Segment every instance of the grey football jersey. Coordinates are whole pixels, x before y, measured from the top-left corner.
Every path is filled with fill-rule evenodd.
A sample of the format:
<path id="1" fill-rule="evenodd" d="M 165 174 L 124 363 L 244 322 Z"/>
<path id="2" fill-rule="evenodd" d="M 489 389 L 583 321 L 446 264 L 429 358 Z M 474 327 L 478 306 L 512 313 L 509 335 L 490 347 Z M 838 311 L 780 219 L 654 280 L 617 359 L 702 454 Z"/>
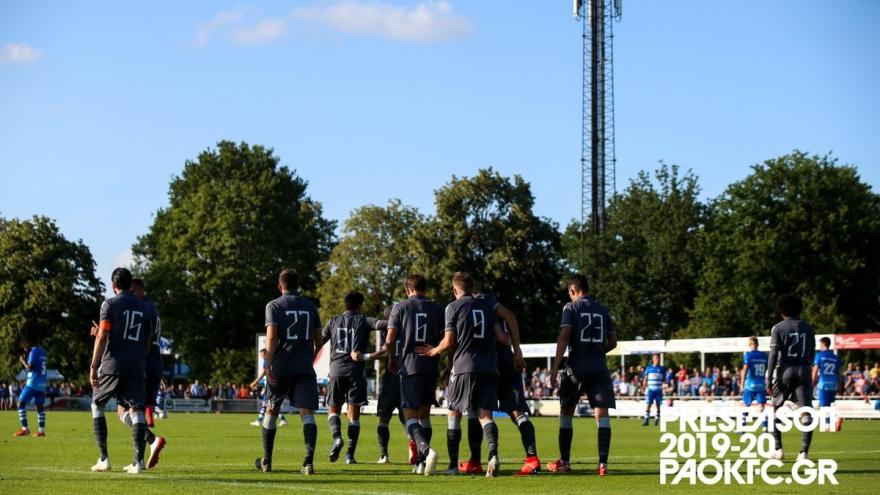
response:
<path id="1" fill-rule="evenodd" d="M 500 371 L 509 372 L 515 370 L 513 359 L 513 353 L 511 345 L 508 345 L 496 340 L 497 365 Z M 495 315 L 498 309 L 501 305 L 498 301 L 482 293 L 474 297 L 485 301 Z M 502 329 L 509 337 L 510 334 L 507 323 L 498 319 Z"/>
<path id="2" fill-rule="evenodd" d="M 577 374 L 608 371 L 605 355 L 605 349 L 609 336 L 615 333 L 612 320 L 607 309 L 591 297 L 587 296 L 576 301 L 570 302 L 564 306 L 562 314 L 561 327 L 570 327 L 571 331 L 568 347 L 569 353 L 567 360 L 567 366 Z"/>
<path id="3" fill-rule="evenodd" d="M 400 343 L 399 370 L 399 375 L 430 374 L 437 374 L 438 358 L 416 355 L 416 347 L 423 344 L 437 345 L 441 342 L 443 323 L 442 309 L 439 305 L 423 296 L 415 296 L 394 305 L 388 323 L 388 329 L 396 329 Z"/>
<path id="4" fill-rule="evenodd" d="M 781 368 L 792 366 L 812 366 L 815 354 L 815 335 L 811 326 L 802 320 L 794 319 L 785 319 L 774 326 L 771 331 L 770 353 L 768 357 L 768 367 L 771 375 Z"/>
<path id="5" fill-rule="evenodd" d="M 332 318 L 324 328 L 322 334 L 325 342 L 330 342 L 330 368 L 329 377 L 350 376 L 363 376 L 366 363 L 353 361 L 350 355 L 351 351 L 367 352 L 369 345 L 369 335 L 376 325 L 378 320 L 368 317 L 356 312 L 347 311 Z"/>
<path id="6" fill-rule="evenodd" d="M 153 331 L 154 320 L 151 311 L 148 306 L 130 291 L 121 291 L 115 296 L 107 300 L 102 304 L 99 317 L 102 329 L 106 327 L 108 321 L 110 326 L 109 333 L 107 345 L 101 359 L 100 370 L 101 374 L 141 377 L 145 376 L 145 360 L 148 352 Z"/>
<path id="7" fill-rule="evenodd" d="M 320 321 L 316 306 L 309 300 L 291 291 L 285 291 L 281 296 L 267 304 L 265 313 L 265 326 L 277 325 L 277 339 L 273 353 L 269 359 L 269 371 L 275 375 L 314 375 L 314 331 L 321 328 Z"/>
<path id="8" fill-rule="evenodd" d="M 161 330 L 161 322 L 158 310 L 155 303 L 149 298 L 142 300 L 149 310 L 153 321 L 153 332 L 150 339 L 151 345 L 146 360 L 147 369 L 152 371 L 161 373 L 162 367 L 162 362 L 160 346 Z"/>
<path id="9" fill-rule="evenodd" d="M 497 373 L 497 360 L 495 328 L 496 322 L 493 307 L 484 299 L 480 299 L 469 296 L 464 296 L 446 306 L 445 317 L 445 330 L 455 332 L 456 341 L 457 345 L 453 357 L 453 370 L 455 374 L 468 373 Z"/>

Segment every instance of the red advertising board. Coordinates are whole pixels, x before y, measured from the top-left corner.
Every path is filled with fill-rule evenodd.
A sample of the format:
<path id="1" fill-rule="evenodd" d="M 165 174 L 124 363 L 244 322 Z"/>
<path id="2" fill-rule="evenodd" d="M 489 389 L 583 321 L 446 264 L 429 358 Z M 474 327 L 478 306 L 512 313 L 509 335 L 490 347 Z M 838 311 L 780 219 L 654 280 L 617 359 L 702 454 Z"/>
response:
<path id="1" fill-rule="evenodd" d="M 834 337 L 834 348 L 838 350 L 859 349 L 880 349 L 880 333 L 866 333 L 862 334 L 836 334 Z"/>

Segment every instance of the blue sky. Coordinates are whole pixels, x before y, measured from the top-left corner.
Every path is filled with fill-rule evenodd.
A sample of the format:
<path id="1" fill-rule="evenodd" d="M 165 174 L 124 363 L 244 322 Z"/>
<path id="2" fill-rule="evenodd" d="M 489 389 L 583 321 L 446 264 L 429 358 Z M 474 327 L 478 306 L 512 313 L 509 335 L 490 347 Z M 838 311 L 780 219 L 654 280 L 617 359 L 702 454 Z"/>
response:
<path id="1" fill-rule="evenodd" d="M 130 245 L 149 228 L 155 210 L 166 205 L 168 180 L 201 151 L 224 139 L 267 145 L 310 183 L 309 194 L 324 205 L 326 216 L 342 221 L 356 206 L 398 198 L 427 212 L 433 211 L 433 192 L 453 175 L 471 175 L 480 167 L 492 166 L 507 175 L 520 174 L 533 184 L 537 212 L 564 225 L 579 215 L 580 89 L 580 26 L 571 16 L 571 1 L 484 1 L 324 0 L 253 2 L 215 1 L 161 2 L 32 2 L 11 0 L 0 5 L 0 216 L 21 218 L 40 213 L 56 219 L 65 235 L 89 245 L 105 280 L 115 264 L 126 262 Z M 797 148 L 817 153 L 832 152 L 843 162 L 857 165 L 863 179 L 877 189 L 880 179 L 876 148 L 880 131 L 880 66 L 878 62 L 880 1 L 755 1 L 727 2 L 628 0 L 615 31 L 615 77 L 619 189 L 641 169 L 653 169 L 660 159 L 694 170 L 708 199 L 748 174 L 750 165 Z"/>

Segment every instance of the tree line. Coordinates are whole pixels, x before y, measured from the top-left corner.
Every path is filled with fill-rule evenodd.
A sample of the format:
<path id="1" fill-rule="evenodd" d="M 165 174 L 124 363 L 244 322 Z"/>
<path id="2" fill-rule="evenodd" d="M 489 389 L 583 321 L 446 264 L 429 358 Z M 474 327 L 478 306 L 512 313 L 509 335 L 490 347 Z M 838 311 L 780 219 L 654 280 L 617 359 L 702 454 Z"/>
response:
<path id="1" fill-rule="evenodd" d="M 366 313 L 377 314 L 403 296 L 402 281 L 408 273 L 420 272 L 430 280 L 431 297 L 443 304 L 452 299 L 448 280 L 456 270 L 470 271 L 483 281 L 484 289 L 517 313 L 524 342 L 555 341 L 561 305 L 565 302 L 563 280 L 572 272 L 587 273 L 596 296 L 611 308 L 620 339 L 767 335 L 776 318 L 772 304 L 777 294 L 796 291 L 806 302 L 805 316 L 821 332 L 859 332 L 880 329 L 880 197 L 860 178 L 854 165 L 840 165 L 834 157 L 795 152 L 754 165 L 748 177 L 732 184 L 716 198 L 701 200 L 698 176 L 661 162 L 655 171 L 642 171 L 609 201 L 605 232 L 592 236 L 591 227 L 572 220 L 563 230 L 555 221 L 536 215 L 530 184 L 520 176 L 506 177 L 491 168 L 477 170 L 472 177 L 454 177 L 435 191 L 435 212 L 422 212 L 397 200 L 356 208 L 339 228 L 307 193 L 308 181 L 282 164 L 271 148 L 224 141 L 185 162 L 182 173 L 170 180 L 168 206 L 157 211 L 152 226 L 134 243 L 135 273 L 143 278 L 162 315 L 163 330 L 199 379 L 242 382 L 253 372 L 254 335 L 262 329 L 264 304 L 277 295 L 276 280 L 280 267 L 292 267 L 301 274 L 303 293 L 318 302 L 323 320 L 342 310 L 342 296 L 351 289 L 364 293 Z M 88 324 L 96 315 L 104 290 L 87 245 L 65 239 L 53 220 L 38 215 L 30 219 L 0 219 L 0 375 L 17 373 L 18 337 L 25 331 L 42 339 L 54 365 L 71 378 L 83 375 L 89 351 Z"/>

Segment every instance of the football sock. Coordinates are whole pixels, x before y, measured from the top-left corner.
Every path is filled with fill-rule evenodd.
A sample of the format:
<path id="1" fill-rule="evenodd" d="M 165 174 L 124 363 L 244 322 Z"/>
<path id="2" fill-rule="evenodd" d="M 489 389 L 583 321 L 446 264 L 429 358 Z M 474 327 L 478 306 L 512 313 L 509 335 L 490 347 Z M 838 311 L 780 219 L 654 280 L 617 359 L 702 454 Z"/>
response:
<path id="1" fill-rule="evenodd" d="M 331 434 L 331 436 L 335 439 L 342 437 L 341 430 L 341 421 L 338 415 L 331 412 L 328 416 L 328 422 Z"/>
<path id="2" fill-rule="evenodd" d="M 25 408 L 21 406 L 18 410 L 18 414 L 21 425 L 22 428 L 27 429 L 28 427 L 27 413 Z"/>
<path id="3" fill-rule="evenodd" d="M 417 419 L 414 418 L 407 420 L 407 429 L 410 435 L 417 444 L 420 457 L 420 462 L 423 462 L 428 453 L 428 449 L 430 448 L 422 431 L 421 425 Z"/>
<path id="4" fill-rule="evenodd" d="M 423 434 L 425 437 L 428 444 L 430 445 L 432 440 L 433 431 L 430 419 L 420 419 L 419 421 Z"/>
<path id="5" fill-rule="evenodd" d="M 350 421 L 348 427 L 347 431 L 349 440 L 348 453 L 353 456 L 356 450 L 360 432 L 360 426 L 359 421 L 355 420 L 356 421 Z"/>
<path id="6" fill-rule="evenodd" d="M 45 411 L 42 406 L 38 406 L 40 407 L 37 407 L 38 415 L 38 424 L 39 430 L 40 432 L 44 432 L 46 420 L 46 415 Z"/>
<path id="7" fill-rule="evenodd" d="M 461 417 L 452 415 L 454 416 L 448 416 L 447 439 L 447 446 L 449 458 L 449 468 L 458 468 L 459 448 L 462 435 L 460 423 L 461 421 Z"/>
<path id="8" fill-rule="evenodd" d="M 107 437 L 108 433 L 106 420 L 103 408 L 92 403 L 93 430 L 95 440 L 100 452 L 101 460 L 105 460 L 108 456 L 107 447 Z"/>
<path id="9" fill-rule="evenodd" d="M 773 435 L 775 443 L 775 450 L 782 450 L 782 433 L 779 427 L 781 423 L 779 419 L 774 418 L 774 428 Z"/>
<path id="10" fill-rule="evenodd" d="M 313 457 L 317 439 L 317 427 L 313 415 L 303 415 L 301 417 L 303 425 L 303 432 L 305 443 L 305 460 L 304 464 L 311 464 Z"/>
<path id="11" fill-rule="evenodd" d="M 527 457 L 537 456 L 536 441 L 536 437 L 534 425 L 531 423 L 527 414 L 521 414 L 516 420 L 517 425 L 520 432 L 522 443 Z"/>
<path id="12" fill-rule="evenodd" d="M 481 455 L 481 448 L 483 437 L 483 431 L 475 412 L 468 411 L 468 443 L 470 450 L 470 461 L 480 463 Z"/>
<path id="13" fill-rule="evenodd" d="M 491 459 L 497 456 L 498 446 L 498 428 L 494 421 L 490 419 L 489 421 L 482 426 L 483 432 L 486 440 L 488 453 L 488 458 Z"/>
<path id="14" fill-rule="evenodd" d="M 572 416 L 560 416 L 560 421 L 559 438 L 558 436 L 560 456 L 561 460 L 568 463 L 570 459 L 571 446 L 573 437 Z"/>
<path id="15" fill-rule="evenodd" d="M 814 430 L 810 429 L 801 433 L 802 441 L 801 452 L 808 454 L 812 439 L 813 431 Z M 810 426 L 812 423 L 812 415 L 801 416 L 801 423 L 806 426 Z"/>
<path id="16" fill-rule="evenodd" d="M 387 456 L 388 452 L 388 445 L 390 438 L 390 432 L 387 420 L 380 420 L 377 429 L 377 434 L 380 451 L 380 456 Z"/>
<path id="17" fill-rule="evenodd" d="M 142 463 L 144 458 L 145 446 L 145 429 L 146 431 L 145 419 L 142 411 L 136 411 L 131 419 L 133 424 L 132 432 L 132 436 L 134 447 L 134 453 L 133 464 Z"/>
<path id="18" fill-rule="evenodd" d="M 258 416 L 257 421 L 262 423 L 263 420 L 265 416 L 266 410 L 265 402 L 261 402 L 261 405 L 262 404 L 258 410 Z"/>
<path id="19" fill-rule="evenodd" d="M 274 447 L 274 442 L 277 431 L 276 424 L 277 416 L 266 414 L 263 420 L 262 434 L 263 448 L 264 452 L 263 459 L 264 464 L 271 464 Z"/>
<path id="20" fill-rule="evenodd" d="M 120 419 L 124 424 L 130 428 L 135 427 L 133 422 L 129 411 L 125 411 L 120 417 Z M 145 442 L 148 444 L 152 444 L 156 437 L 154 433 L 145 425 Z"/>
<path id="21" fill-rule="evenodd" d="M 610 418 L 605 417 L 598 420 L 598 442 L 599 464 L 607 464 L 610 447 L 611 435 L 611 431 Z"/>

